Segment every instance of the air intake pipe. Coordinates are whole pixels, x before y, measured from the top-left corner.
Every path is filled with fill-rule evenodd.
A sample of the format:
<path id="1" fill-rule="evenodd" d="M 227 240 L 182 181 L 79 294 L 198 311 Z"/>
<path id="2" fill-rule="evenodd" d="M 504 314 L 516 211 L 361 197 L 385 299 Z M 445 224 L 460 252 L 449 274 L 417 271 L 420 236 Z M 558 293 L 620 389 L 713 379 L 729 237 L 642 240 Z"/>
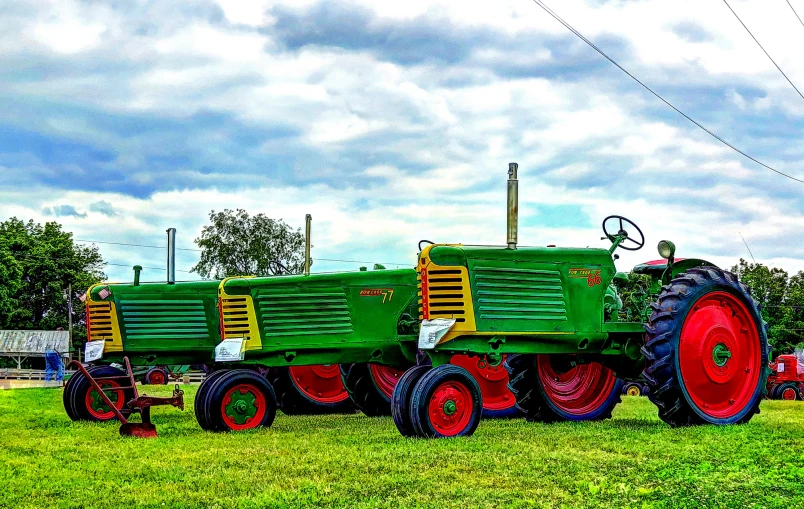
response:
<path id="1" fill-rule="evenodd" d="M 509 163 L 507 187 L 507 244 L 509 249 L 516 249 L 518 232 L 518 183 L 517 176 L 518 164 L 514 162 Z"/>
<path id="2" fill-rule="evenodd" d="M 176 228 L 170 228 L 166 230 L 167 234 L 167 284 L 175 284 L 175 259 L 176 245 L 175 247 L 176 232 Z"/>

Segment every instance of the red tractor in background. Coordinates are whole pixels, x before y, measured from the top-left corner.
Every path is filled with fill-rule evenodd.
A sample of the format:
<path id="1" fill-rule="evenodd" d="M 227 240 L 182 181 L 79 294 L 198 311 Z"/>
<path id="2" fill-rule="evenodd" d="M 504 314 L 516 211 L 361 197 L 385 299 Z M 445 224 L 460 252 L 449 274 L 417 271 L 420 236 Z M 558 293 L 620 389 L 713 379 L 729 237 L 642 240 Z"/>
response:
<path id="1" fill-rule="evenodd" d="M 804 393 L 804 365 L 800 364 L 797 356 L 793 354 L 786 354 L 784 355 L 779 355 L 770 365 L 772 372 L 769 376 L 767 384 L 769 398 L 779 400 L 802 400 L 802 393 Z"/>

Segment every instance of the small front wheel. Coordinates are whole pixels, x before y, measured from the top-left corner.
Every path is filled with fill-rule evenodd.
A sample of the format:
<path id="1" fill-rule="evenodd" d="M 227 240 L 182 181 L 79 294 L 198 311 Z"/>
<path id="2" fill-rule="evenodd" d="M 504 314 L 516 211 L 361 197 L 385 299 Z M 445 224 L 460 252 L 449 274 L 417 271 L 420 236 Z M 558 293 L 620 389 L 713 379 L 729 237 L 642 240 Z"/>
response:
<path id="1" fill-rule="evenodd" d="M 801 400 L 801 394 L 797 384 L 792 382 L 790 382 L 780 385 L 777 391 L 778 399 L 790 401 Z"/>
<path id="2" fill-rule="evenodd" d="M 202 428 L 213 431 L 237 431 L 262 427 L 268 427 L 273 423 L 277 408 L 276 399 L 273 389 L 266 379 L 254 371 L 243 369 L 226 370 L 221 374 L 208 379 L 209 384 L 205 389 L 202 401 L 196 401 L 203 413 L 203 418 L 198 419 Z"/>
<path id="3" fill-rule="evenodd" d="M 430 370 L 416 383 L 411 397 L 410 414 L 412 423 L 417 435 L 423 437 L 447 438 L 472 435 L 476 429 L 482 416 L 483 407 L 481 391 L 477 382 L 464 368 L 446 363 Z"/>

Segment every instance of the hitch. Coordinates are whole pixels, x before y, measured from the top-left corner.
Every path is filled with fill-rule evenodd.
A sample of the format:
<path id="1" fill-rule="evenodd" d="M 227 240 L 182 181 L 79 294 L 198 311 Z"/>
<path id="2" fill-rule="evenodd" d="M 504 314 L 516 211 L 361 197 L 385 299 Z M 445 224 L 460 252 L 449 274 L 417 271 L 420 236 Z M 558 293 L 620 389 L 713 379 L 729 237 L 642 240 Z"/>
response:
<path id="1" fill-rule="evenodd" d="M 93 377 L 84 366 L 73 360 L 67 367 L 74 366 L 89 382 L 105 403 L 115 414 L 121 424 L 119 432 L 121 436 L 128 436 L 140 438 L 157 438 L 156 426 L 150 421 L 150 407 L 161 405 L 170 405 L 184 410 L 183 392 L 176 383 L 172 397 L 155 397 L 144 394 L 141 397 L 138 393 L 132 369 L 128 357 L 124 357 L 126 376 L 108 377 Z M 105 391 L 112 390 L 118 391 L 122 389 L 132 389 L 135 396 L 124 405 L 132 411 L 140 413 L 142 422 L 130 422 L 126 417 L 109 398 Z M 103 387 L 97 382 L 111 378 L 127 378 L 131 386 L 126 387 L 112 386 Z"/>

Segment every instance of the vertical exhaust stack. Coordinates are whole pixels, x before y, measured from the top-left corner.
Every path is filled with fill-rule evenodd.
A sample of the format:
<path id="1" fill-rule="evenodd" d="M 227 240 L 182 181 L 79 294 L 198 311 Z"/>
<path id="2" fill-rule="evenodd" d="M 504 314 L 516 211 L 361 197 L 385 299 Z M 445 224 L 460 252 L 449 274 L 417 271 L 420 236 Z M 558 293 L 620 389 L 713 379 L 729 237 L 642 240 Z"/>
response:
<path id="1" fill-rule="evenodd" d="M 311 255 L 311 225 L 312 217 L 310 214 L 306 214 L 305 221 L 305 252 L 304 271 L 304 275 L 310 275 L 311 258 L 310 253 Z"/>
<path id="2" fill-rule="evenodd" d="M 175 228 L 170 228 L 166 230 L 168 238 L 167 249 L 167 284 L 175 284 L 175 256 L 176 248 L 175 244 L 176 230 Z"/>
<path id="3" fill-rule="evenodd" d="M 518 232 L 518 183 L 517 176 L 518 164 L 514 162 L 509 163 L 507 187 L 507 243 L 509 249 L 516 249 Z"/>

